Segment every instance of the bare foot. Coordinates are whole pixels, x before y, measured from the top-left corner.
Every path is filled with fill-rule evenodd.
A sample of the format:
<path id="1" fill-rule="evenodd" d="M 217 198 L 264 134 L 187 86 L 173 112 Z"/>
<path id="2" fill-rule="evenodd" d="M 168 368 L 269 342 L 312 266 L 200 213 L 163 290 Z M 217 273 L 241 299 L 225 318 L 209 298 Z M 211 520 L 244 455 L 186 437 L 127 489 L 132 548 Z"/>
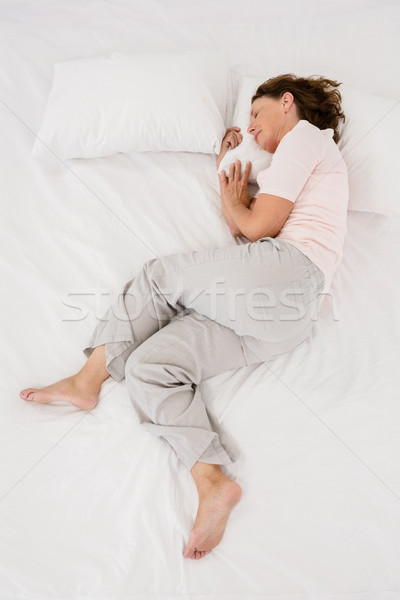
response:
<path id="1" fill-rule="evenodd" d="M 83 410 L 90 410 L 97 406 L 99 389 L 98 386 L 92 386 L 84 385 L 82 381 L 75 375 L 61 380 L 51 385 L 39 389 L 27 388 L 20 392 L 20 396 L 23 400 L 32 401 L 45 404 L 50 402 L 59 400 L 66 401 Z"/>
<path id="2" fill-rule="evenodd" d="M 242 492 L 241 487 L 225 475 L 221 474 L 219 478 L 205 487 L 199 494 L 199 505 L 196 518 L 184 555 L 184 558 L 199 559 L 210 553 L 213 548 L 216 547 L 222 538 L 229 515 L 232 510 L 240 499 Z"/>

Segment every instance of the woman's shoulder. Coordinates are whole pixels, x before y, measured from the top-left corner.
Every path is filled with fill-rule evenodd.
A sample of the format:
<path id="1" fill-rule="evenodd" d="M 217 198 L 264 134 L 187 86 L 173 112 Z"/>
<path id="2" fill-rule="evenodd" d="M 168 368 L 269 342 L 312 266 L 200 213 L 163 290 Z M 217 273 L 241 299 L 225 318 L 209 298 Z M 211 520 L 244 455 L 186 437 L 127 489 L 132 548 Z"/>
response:
<path id="1" fill-rule="evenodd" d="M 307 137 L 311 139 L 317 140 L 328 139 L 333 138 L 334 130 L 330 128 L 322 130 L 307 120 L 301 118 L 297 123 L 282 139 L 282 141 L 289 137 L 299 137 L 303 138 Z"/>
<path id="2" fill-rule="evenodd" d="M 277 160 L 280 156 L 287 158 L 291 155 L 305 155 L 309 154 L 316 155 L 320 157 L 324 156 L 327 141 L 326 132 L 332 131 L 328 135 L 331 139 L 333 135 L 333 130 L 321 130 L 317 127 L 305 119 L 301 119 L 296 124 L 282 139 L 275 152 L 272 160 Z"/>
<path id="3" fill-rule="evenodd" d="M 335 172 L 347 170 L 341 153 L 336 143 L 333 138 L 334 134 L 333 128 L 320 129 L 316 126 L 306 120 L 300 120 L 292 131 L 297 128 L 297 133 L 296 144 L 292 145 L 297 149 L 292 152 L 310 152 L 311 154 L 320 156 L 318 162 L 322 168 Z"/>

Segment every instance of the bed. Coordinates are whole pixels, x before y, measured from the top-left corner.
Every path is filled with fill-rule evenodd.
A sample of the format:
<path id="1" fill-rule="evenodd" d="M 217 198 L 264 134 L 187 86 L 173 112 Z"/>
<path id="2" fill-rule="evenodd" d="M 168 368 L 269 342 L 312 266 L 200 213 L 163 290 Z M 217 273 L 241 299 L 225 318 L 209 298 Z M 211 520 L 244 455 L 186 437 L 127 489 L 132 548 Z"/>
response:
<path id="1" fill-rule="evenodd" d="M 400 233 L 399 186 L 396 149 L 386 158 L 398 122 L 399 80 L 398 2 L 373 0 L 281 2 L 171 2 L 130 0 L 30 1 L 0 2 L 1 234 L 1 359 L 0 600 L 200 600 L 217 598 L 241 600 L 400 600 L 400 341 L 398 257 Z M 19 391 L 27 386 L 41 387 L 78 371 L 86 361 L 83 353 L 95 324 L 125 284 L 150 257 L 247 242 L 231 236 L 220 205 L 215 152 L 120 152 L 107 156 L 55 160 L 49 165 L 31 157 L 52 85 L 55 62 L 121 53 L 181 53 L 193 50 L 226 52 L 232 77 L 231 102 L 223 124 L 230 127 L 242 76 L 259 77 L 261 81 L 279 73 L 321 74 L 338 80 L 360 97 L 352 96 L 354 119 L 367 106 L 365 98 L 381 103 L 369 122 L 362 120 L 342 144 L 345 155 L 354 148 L 367 153 L 358 166 L 350 165 L 350 199 L 345 250 L 329 294 L 322 299 L 312 336 L 291 353 L 264 363 L 224 373 L 201 382 L 211 421 L 235 461 L 223 470 L 242 485 L 243 497 L 231 516 L 222 542 L 200 562 L 182 558 L 197 509 L 197 493 L 192 477 L 167 443 L 142 429 L 124 384 L 108 379 L 102 387 L 99 404 L 93 411 L 82 411 L 66 403 L 32 404 L 19 399 Z M 361 168 L 370 155 L 369 140 L 374 139 L 384 166 Z"/>

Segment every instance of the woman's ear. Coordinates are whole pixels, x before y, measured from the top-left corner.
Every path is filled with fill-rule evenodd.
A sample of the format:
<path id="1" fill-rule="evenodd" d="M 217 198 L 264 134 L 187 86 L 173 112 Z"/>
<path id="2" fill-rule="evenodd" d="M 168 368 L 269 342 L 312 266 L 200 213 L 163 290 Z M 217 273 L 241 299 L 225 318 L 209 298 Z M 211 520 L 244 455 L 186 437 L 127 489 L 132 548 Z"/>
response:
<path id="1" fill-rule="evenodd" d="M 281 100 L 283 107 L 285 113 L 289 111 L 294 101 L 294 96 L 289 92 L 285 92 L 281 98 Z"/>

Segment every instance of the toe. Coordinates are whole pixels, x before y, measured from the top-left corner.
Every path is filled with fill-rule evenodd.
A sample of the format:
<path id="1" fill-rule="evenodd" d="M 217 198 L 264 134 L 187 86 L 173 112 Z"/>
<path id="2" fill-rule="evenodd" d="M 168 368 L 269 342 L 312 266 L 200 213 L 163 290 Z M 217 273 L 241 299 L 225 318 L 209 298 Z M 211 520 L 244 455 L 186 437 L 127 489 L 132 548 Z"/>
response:
<path id="1" fill-rule="evenodd" d="M 28 397 L 31 395 L 34 390 L 33 388 L 28 388 L 26 389 L 25 389 L 20 392 L 20 396 L 24 399 L 26 400 L 29 399 L 33 399 Z"/>
<path id="2" fill-rule="evenodd" d="M 183 558 L 193 558 L 195 554 L 195 551 L 193 547 L 191 547 L 188 545 L 183 556 L 185 557 Z"/>
<path id="3" fill-rule="evenodd" d="M 188 542 L 184 555 L 185 558 L 195 558 L 195 553 L 197 549 L 197 542 L 193 539 L 193 535 L 191 535 Z"/>

